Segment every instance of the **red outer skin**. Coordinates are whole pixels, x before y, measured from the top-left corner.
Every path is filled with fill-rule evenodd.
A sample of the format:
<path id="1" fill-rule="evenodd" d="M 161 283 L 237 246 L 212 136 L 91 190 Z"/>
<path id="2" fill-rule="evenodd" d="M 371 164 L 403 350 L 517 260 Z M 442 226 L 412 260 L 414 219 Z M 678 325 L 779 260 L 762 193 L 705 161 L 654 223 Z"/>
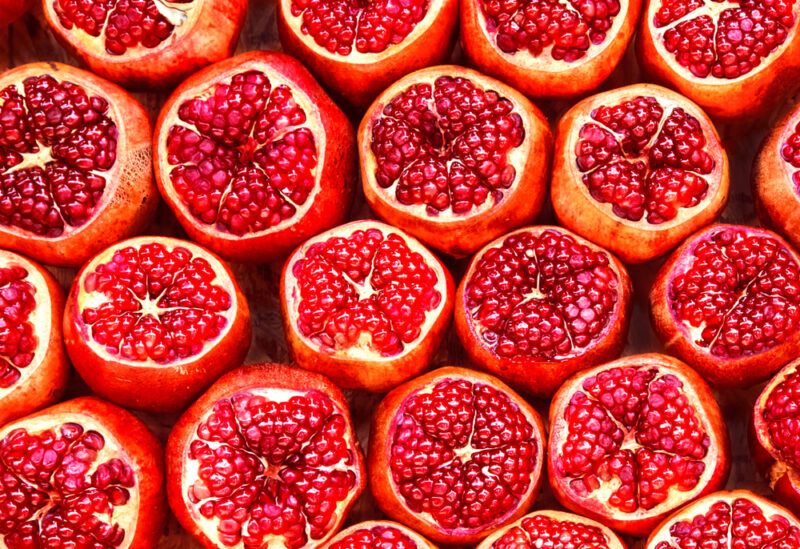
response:
<path id="1" fill-rule="evenodd" d="M 681 257 L 686 254 L 702 239 L 706 239 L 712 233 L 734 225 L 715 224 L 696 233 L 687 239 L 668 259 L 659 272 L 650 292 L 650 309 L 652 325 L 667 352 L 676 356 L 694 368 L 714 387 L 748 387 L 766 379 L 772 374 L 797 356 L 797 350 L 800 343 L 800 331 L 784 343 L 761 353 L 737 359 L 720 359 L 713 356 L 709 351 L 694 344 L 682 331 L 671 311 L 669 296 L 669 288 L 672 277 L 672 273 Z M 790 244 L 776 234 L 764 229 L 746 227 L 748 231 L 765 234 L 774 238 L 788 249 L 797 262 L 800 263 L 800 257 Z"/>
<path id="2" fill-rule="evenodd" d="M 356 439 L 354 429 L 347 402 L 341 390 L 323 376 L 287 365 L 266 363 L 243 366 L 224 375 L 205 393 L 196 400 L 177 421 L 169 437 L 166 448 L 167 470 L 167 494 L 170 508 L 182 526 L 206 549 L 215 549 L 219 547 L 217 540 L 209 539 L 196 524 L 182 491 L 181 483 L 184 472 L 184 450 L 195 435 L 198 424 L 215 403 L 240 391 L 261 388 L 275 388 L 302 391 L 317 390 L 328 396 L 341 411 L 350 429 L 352 446 L 354 450 L 359 469 L 355 495 L 351 501 L 351 506 L 366 487 L 366 472 L 363 455 Z M 339 522 L 330 530 L 330 537 L 337 533 L 350 507 L 343 512 Z M 327 540 L 321 540 L 322 546 Z"/>
<path id="3" fill-rule="evenodd" d="M 444 65 L 420 70 L 405 77 L 377 98 L 363 118 L 358 131 L 359 154 L 361 159 L 361 177 L 364 194 L 371 208 L 381 218 L 389 223 L 405 230 L 433 248 L 455 257 L 463 257 L 474 253 L 487 243 L 507 232 L 533 221 L 541 211 L 545 199 L 548 173 L 551 164 L 553 137 L 547 119 L 540 110 L 523 95 L 499 81 L 472 70 L 453 65 Z M 378 190 L 379 186 L 364 159 L 371 155 L 372 129 L 385 107 L 396 95 L 399 87 L 407 87 L 420 80 L 434 78 L 439 75 L 462 76 L 496 91 L 502 96 L 509 98 L 523 109 L 520 115 L 527 118 L 533 132 L 528 132 L 526 139 L 536 138 L 531 144 L 531 149 L 525 164 L 519 169 L 512 189 L 507 190 L 504 198 L 490 210 L 478 215 L 463 216 L 444 222 L 437 222 L 429 217 L 419 217 L 395 200 L 388 201 Z"/>
<path id="4" fill-rule="evenodd" d="M 33 0 L 0 0 L 0 28 L 10 24 L 17 20 L 29 10 L 33 4 Z"/>
<path id="5" fill-rule="evenodd" d="M 158 413 L 173 413 L 181 411 L 222 374 L 241 365 L 249 349 L 251 338 L 251 323 L 248 303 L 228 265 L 212 253 L 207 251 L 210 257 L 217 260 L 230 278 L 235 289 L 234 301 L 236 314 L 227 333 L 203 356 L 184 361 L 178 366 L 167 364 L 163 365 L 148 361 L 134 365 L 121 361 L 110 361 L 95 352 L 96 343 L 90 341 L 87 327 L 83 322 L 77 301 L 86 272 L 85 266 L 75 278 L 67 299 L 63 325 L 66 347 L 70 358 L 77 371 L 93 391 L 104 398 L 126 407 Z M 180 240 L 164 237 L 153 237 L 152 241 L 180 245 Z M 128 245 L 130 241 L 122 241 L 112 248 L 119 249 Z"/>
<path id="6" fill-rule="evenodd" d="M 719 449 L 720 460 L 715 465 L 714 473 L 705 487 L 698 494 L 698 498 L 715 491 L 724 486 L 730 471 L 730 444 L 726 425 L 710 387 L 697 373 L 685 364 L 669 356 L 656 353 L 647 353 L 622 358 L 583 372 L 575 374 L 553 398 L 550 408 L 549 426 L 555 425 L 558 414 L 567 406 L 572 393 L 566 390 L 566 386 L 604 370 L 612 368 L 654 364 L 663 369 L 669 369 L 678 373 L 690 383 L 700 398 L 700 402 L 695 403 L 696 408 L 702 408 L 705 413 L 714 432 L 723 443 L 723 447 Z M 600 522 L 616 531 L 639 537 L 645 536 L 670 513 L 669 512 L 648 518 L 630 519 L 602 516 L 584 507 L 581 501 L 573 500 L 556 479 L 557 475 L 555 460 L 558 456 L 550 453 L 547 460 L 548 478 L 552 490 L 558 501 L 567 508 L 574 512 Z M 551 429 L 548 447 L 555 446 L 555 438 L 563 434 Z"/>
<path id="7" fill-rule="evenodd" d="M 291 321 L 287 292 L 287 278 L 293 266 L 301 257 L 302 245 L 290 257 L 284 264 L 280 285 L 280 299 L 283 324 L 289 350 L 293 360 L 301 367 L 328 376 L 343 389 L 359 389 L 374 392 L 384 392 L 421 373 L 430 366 L 445 337 L 451 321 L 453 306 L 454 283 L 448 269 L 431 253 L 430 261 L 441 268 L 445 278 L 444 304 L 438 318 L 423 337 L 413 344 L 413 349 L 406 354 L 394 360 L 378 360 L 370 361 L 344 357 L 310 346 Z M 382 223 L 371 223 L 367 221 L 356 221 L 331 231 L 342 235 L 342 229 L 350 225 L 355 225 L 385 229 Z M 402 230 L 394 230 L 402 235 Z"/>
<path id="8" fill-rule="evenodd" d="M 296 59 L 279 52 L 251 51 L 215 64 L 196 73 L 181 84 L 165 103 L 159 115 L 154 136 L 154 166 L 157 183 L 165 200 L 190 238 L 209 248 L 229 261 L 255 263 L 281 260 L 299 244 L 310 237 L 345 221 L 353 199 L 356 173 L 356 156 L 354 131 L 350 122 L 309 73 Z M 291 226 L 265 235 L 226 239 L 219 238 L 216 229 L 197 220 L 187 211 L 178 207 L 178 198 L 164 190 L 172 187 L 169 177 L 170 166 L 159 145 L 166 143 L 166 136 L 182 102 L 215 83 L 218 78 L 231 71 L 244 70 L 257 67 L 268 75 L 277 73 L 292 83 L 295 93 L 304 93 L 318 110 L 323 128 L 313 128 L 316 138 L 326 142 L 326 156 L 319 158 L 317 180 L 321 188 L 312 205 L 302 218 L 293 218 Z"/>
<path id="9" fill-rule="evenodd" d="M 164 458 L 162 445 L 142 421 L 126 410 L 95 397 L 80 397 L 66 401 L 23 418 L 13 424 L 22 427 L 29 420 L 41 417 L 57 417 L 62 414 L 78 414 L 94 420 L 103 426 L 102 435 L 116 440 L 126 454 L 118 456 L 128 463 L 134 470 L 140 498 L 136 528 L 133 532 L 129 549 L 151 549 L 156 547 L 165 529 L 167 518 L 167 509 L 164 493 Z M 126 532 L 126 541 L 132 532 Z"/>
<path id="10" fill-rule="evenodd" d="M 49 265 L 78 267 L 105 247 L 143 231 L 154 218 L 158 202 L 158 193 L 153 181 L 151 166 L 151 126 L 146 110 L 125 90 L 86 71 L 56 62 L 38 62 L 17 67 L 0 75 L 0 89 L 12 83 L 19 85 L 27 76 L 48 74 L 60 81 L 67 80 L 83 86 L 87 83 L 101 89 L 122 136 L 117 147 L 117 158 L 114 168 L 119 170 L 116 192 L 106 189 L 100 210 L 84 225 L 57 239 L 34 235 L 28 232 L 11 231 L 0 225 L 0 247 L 20 252 Z"/>
<path id="11" fill-rule="evenodd" d="M 626 87 L 592 96 L 578 103 L 562 116 L 557 127 L 554 165 L 551 186 L 551 197 L 556 215 L 560 224 L 573 230 L 615 253 L 627 264 L 637 264 L 652 260 L 668 252 L 693 232 L 711 223 L 720 215 L 727 201 L 729 185 L 729 166 L 726 152 L 722 148 L 720 138 L 710 119 L 702 116 L 698 118 L 706 133 L 719 144 L 723 164 L 720 184 L 715 195 L 706 195 L 704 208 L 675 226 L 669 227 L 648 224 L 645 230 L 644 219 L 635 226 L 626 225 L 621 219 L 601 208 L 589 194 L 582 180 L 574 176 L 575 151 L 569 149 L 569 137 L 580 129 L 580 120 L 602 103 L 602 97 L 628 90 L 632 96 L 647 95 L 669 99 L 684 104 L 691 104 L 689 100 L 663 87 L 650 84 L 635 84 Z"/>
<path id="12" fill-rule="evenodd" d="M 520 502 L 516 510 L 502 523 L 489 525 L 481 532 L 460 534 L 445 532 L 421 518 L 407 507 L 402 498 L 394 489 L 390 465 L 387 460 L 390 454 L 394 429 L 392 425 L 405 400 L 422 388 L 443 379 L 459 378 L 488 385 L 507 393 L 511 398 L 532 421 L 539 448 L 546 452 L 545 429 L 538 412 L 508 386 L 493 376 L 474 370 L 458 367 L 442 367 L 411 380 L 388 393 L 378 406 L 372 418 L 369 441 L 368 458 L 369 486 L 378 507 L 386 515 L 412 528 L 431 540 L 447 545 L 474 545 L 491 533 L 506 526 L 522 516 L 533 504 L 540 490 L 543 474 L 543 464 L 537 463 L 537 471 L 532 480 L 532 488 L 528 496 Z"/>
<path id="13" fill-rule="evenodd" d="M 70 369 L 64 347 L 60 319 L 63 315 L 64 305 L 64 292 L 53 276 L 46 269 L 27 259 L 10 252 L 0 251 L 0 257 L 11 262 L 18 262 L 27 269 L 36 270 L 43 278 L 46 284 L 46 288 L 37 287 L 36 297 L 38 306 L 49 307 L 53 321 L 50 328 L 50 338 L 43 350 L 46 355 L 43 360 L 23 383 L 16 384 L 13 390 L 0 400 L 0 425 L 60 401 L 70 377 Z M 40 299 L 45 299 L 46 303 L 39 304 Z"/>
<path id="14" fill-rule="evenodd" d="M 549 398 L 568 377 L 578 371 L 620 356 L 626 343 L 633 292 L 632 283 L 624 266 L 613 254 L 608 253 L 610 264 L 619 278 L 618 294 L 620 315 L 613 319 L 602 343 L 594 346 L 584 353 L 563 361 L 539 360 L 533 357 L 508 359 L 501 358 L 483 345 L 481 336 L 475 331 L 465 302 L 466 285 L 484 252 L 498 245 L 512 233 L 534 231 L 539 234 L 547 230 L 554 230 L 573 237 L 580 244 L 584 244 L 595 250 L 603 249 L 562 227 L 546 226 L 525 227 L 499 238 L 486 246 L 474 256 L 456 292 L 455 323 L 456 332 L 471 362 L 497 376 L 521 391 L 540 398 Z"/>
<path id="15" fill-rule="evenodd" d="M 438 13 L 428 27 L 412 41 L 407 38 L 399 44 L 391 46 L 381 54 L 360 54 L 354 49 L 349 57 L 338 55 L 330 57 L 321 53 L 325 49 L 316 44 L 311 36 L 303 36 L 290 26 L 291 12 L 291 0 L 278 0 L 277 12 L 278 33 L 283 50 L 304 62 L 317 78 L 337 97 L 359 109 L 365 109 L 377 95 L 391 84 L 405 75 L 421 68 L 446 62 L 454 46 L 458 14 L 458 0 L 443 0 Z M 355 54 L 362 57 L 361 63 L 352 59 Z"/>
<path id="16" fill-rule="evenodd" d="M 557 72 L 538 71 L 514 62 L 514 56 L 502 52 L 485 34 L 485 20 L 479 0 L 461 0 L 461 44 L 469 64 L 488 74 L 506 82 L 528 96 L 538 98 L 557 99 L 572 98 L 594 90 L 610 76 L 621 60 L 636 29 L 642 6 L 642 0 L 628 0 L 628 9 L 624 21 L 617 34 L 607 37 L 601 46 L 603 50 L 590 60 L 584 59 L 571 63 L 550 59 L 551 63 L 562 65 L 562 69 Z M 591 46 L 590 52 L 598 47 Z"/>
<path id="17" fill-rule="evenodd" d="M 71 31 L 63 27 L 53 8 L 53 0 L 41 0 L 46 21 L 51 31 L 61 44 L 90 71 L 115 82 L 129 89 L 142 90 L 165 90 L 173 87 L 189 75 L 206 66 L 229 57 L 234 53 L 247 11 L 248 0 L 194 0 L 192 6 L 201 10 L 191 28 L 175 27 L 171 36 L 157 48 L 147 49 L 147 53 L 132 60 L 129 51 L 122 55 L 110 55 L 101 47 L 102 53 L 89 51 L 81 44 L 81 40 L 91 39 L 102 41 L 105 35 L 95 38 L 74 27 Z"/>
<path id="18" fill-rule="evenodd" d="M 416 532 L 405 526 L 399 523 L 387 520 L 370 520 L 355 524 L 341 531 L 334 537 L 328 541 L 325 547 L 330 547 L 334 544 L 355 533 L 362 530 L 369 530 L 373 528 L 382 526 L 394 528 L 400 531 L 414 541 L 418 549 L 436 549 L 436 546 Z M 381 549 L 387 549 L 383 545 Z"/>

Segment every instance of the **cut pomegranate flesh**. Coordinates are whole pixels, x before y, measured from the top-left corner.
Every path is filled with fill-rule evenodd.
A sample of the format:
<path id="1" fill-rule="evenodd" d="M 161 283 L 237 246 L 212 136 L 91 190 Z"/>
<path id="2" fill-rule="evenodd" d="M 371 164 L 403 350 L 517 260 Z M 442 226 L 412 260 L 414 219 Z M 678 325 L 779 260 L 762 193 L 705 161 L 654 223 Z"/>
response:
<path id="1" fill-rule="evenodd" d="M 670 283 L 668 292 L 671 311 L 685 331 L 689 333 L 694 344 L 706 349 L 715 357 L 734 358 L 758 354 L 785 343 L 796 333 L 800 324 L 800 268 L 795 257 L 785 245 L 767 233 L 751 233 L 747 228 L 727 227 L 722 230 L 714 232 L 688 251 L 681 267 Z"/>
<path id="2" fill-rule="evenodd" d="M 483 252 L 466 285 L 466 308 L 484 343 L 502 358 L 529 357 L 556 360 L 577 355 L 599 338 L 609 327 L 610 320 L 617 314 L 619 294 L 619 279 L 609 262 L 608 254 L 579 243 L 570 236 L 551 229 L 538 234 L 525 231 L 510 235 L 499 245 Z"/>
<path id="3" fill-rule="evenodd" d="M 707 195 L 710 183 L 703 176 L 711 174 L 715 166 L 703 128 L 697 119 L 682 108 L 665 106 L 654 97 L 640 96 L 617 105 L 600 107 L 591 112 L 592 120 L 581 127 L 575 150 L 577 168 L 583 174 L 583 181 L 593 198 L 599 202 L 610 204 L 615 215 L 625 220 L 638 221 L 644 218 L 650 224 L 661 224 L 675 219 L 681 208 L 690 208 L 699 204 Z"/>
<path id="4" fill-rule="evenodd" d="M 104 98 L 91 95 L 81 86 L 69 81 L 59 81 L 48 75 L 26 77 L 21 86 L 11 85 L 0 91 L 0 225 L 53 239 L 87 223 L 94 215 L 107 185 L 106 172 L 112 169 L 116 161 L 118 132 L 116 124 L 109 116 L 109 104 Z"/>
<path id="5" fill-rule="evenodd" d="M 373 124 L 371 149 L 376 159 L 375 179 L 383 189 L 394 188 L 394 196 L 400 204 L 408 206 L 423 206 L 428 215 L 467 214 L 490 200 L 489 204 L 499 202 L 518 177 L 514 163 L 515 153 L 525 138 L 525 130 L 522 117 L 510 100 L 463 77 L 441 76 L 432 83 L 417 83 L 398 94 L 384 107 L 381 117 Z"/>
<path id="6" fill-rule="evenodd" d="M 762 64 L 764 60 L 784 44 L 796 25 L 795 0 L 746 0 L 738 1 L 716 0 L 663 0 L 652 21 L 656 28 L 663 29 L 663 45 L 679 64 L 698 78 L 736 79 L 749 74 Z"/>
<path id="7" fill-rule="evenodd" d="M 29 272 L 21 266 L 0 267 L 0 389 L 9 389 L 21 378 L 21 370 L 32 364 L 38 345 L 38 340 L 32 320 L 36 307 L 36 288 L 27 280 Z"/>
<path id="8" fill-rule="evenodd" d="M 800 405 L 800 373 L 796 369 L 786 377 L 783 381 L 773 388 L 767 400 L 762 413 L 764 421 L 767 427 L 769 439 L 772 445 L 772 450 L 777 453 L 775 457 L 796 470 L 800 470 Z"/>
<path id="9" fill-rule="evenodd" d="M 189 479 L 188 499 L 202 517 L 211 522 L 205 527 L 217 529 L 207 534 L 225 546 L 263 547 L 274 537 L 281 537 L 287 548 L 299 548 L 329 535 L 339 505 L 356 486 L 357 463 L 355 452 L 346 439 L 347 420 L 329 397 L 318 391 L 267 391 L 263 393 L 255 390 L 238 393 L 228 399 L 219 400 L 199 425 L 189 447 L 188 458 L 197 477 Z"/>
<path id="10" fill-rule="evenodd" d="M 388 525 L 381 524 L 368 528 L 362 528 L 341 539 L 329 545 L 327 549 L 414 549 L 419 547 L 416 541 L 412 539 L 398 528 Z"/>
<path id="11" fill-rule="evenodd" d="M 234 75 L 229 81 L 215 84 L 206 96 L 189 99 L 180 104 L 174 125 L 170 127 L 167 139 L 167 162 L 171 165 L 170 180 L 176 192 L 198 222 L 214 226 L 222 232 L 239 236 L 269 230 L 292 218 L 315 190 L 318 157 L 315 141 L 305 109 L 297 102 L 294 92 L 286 84 L 274 83 L 261 71 L 252 70 Z"/>
<path id="12" fill-rule="evenodd" d="M 128 525 L 120 524 L 128 516 L 128 520 L 136 518 L 126 513 L 125 506 L 134 495 L 136 483 L 135 473 L 128 463 L 117 457 L 110 457 L 107 442 L 102 434 L 76 423 L 67 422 L 35 433 L 20 427 L 8 433 L 0 442 L 0 519 L 0 533 L 3 537 L 4 546 L 13 549 L 31 547 L 81 547 L 110 548 L 122 546 Z"/>
<path id="13" fill-rule="evenodd" d="M 557 520 L 543 514 L 535 514 L 528 517 L 523 518 L 520 524 L 511 528 L 491 545 L 491 549 L 516 549 L 540 547 L 552 549 L 609 549 L 612 545 L 606 534 L 599 528 L 593 525 L 565 520 Z"/>
<path id="14" fill-rule="evenodd" d="M 794 172 L 792 176 L 796 191 L 800 194 L 800 121 L 787 139 L 781 150 L 782 157 L 789 165 Z"/>

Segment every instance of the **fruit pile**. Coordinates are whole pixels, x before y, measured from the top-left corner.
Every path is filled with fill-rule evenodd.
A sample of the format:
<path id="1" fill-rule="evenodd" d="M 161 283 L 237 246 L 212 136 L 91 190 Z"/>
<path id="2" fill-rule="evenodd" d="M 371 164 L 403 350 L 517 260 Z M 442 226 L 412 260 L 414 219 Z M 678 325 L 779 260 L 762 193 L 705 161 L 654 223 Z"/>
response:
<path id="1" fill-rule="evenodd" d="M 444 546 L 521 549 L 800 549 L 800 77 L 800 0 L 277 0 L 0 0 L 0 38 L 9 43 L 7 70 L 0 72 L 0 548 L 152 549 L 157 547 L 394 549 Z M 46 32 L 58 43 L 30 56 L 15 47 Z"/>

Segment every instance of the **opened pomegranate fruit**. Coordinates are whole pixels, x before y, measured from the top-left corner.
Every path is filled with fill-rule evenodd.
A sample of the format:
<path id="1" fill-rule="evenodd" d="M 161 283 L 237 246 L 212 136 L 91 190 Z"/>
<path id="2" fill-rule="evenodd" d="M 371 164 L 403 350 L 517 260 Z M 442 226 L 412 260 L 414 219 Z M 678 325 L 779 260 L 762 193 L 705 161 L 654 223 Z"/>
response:
<path id="1" fill-rule="evenodd" d="M 374 415 L 370 434 L 368 459 L 371 490 L 379 507 L 386 515 L 413 528 L 432 540 L 447 544 L 474 544 L 495 530 L 521 517 L 532 504 L 540 488 L 544 456 L 545 435 L 541 418 L 535 410 L 509 387 L 493 376 L 464 368 L 444 367 L 416 378 L 392 390 L 379 405 Z"/>
<path id="2" fill-rule="evenodd" d="M 646 549 L 673 549 L 702 548 L 727 549 L 792 549 L 800 547 L 800 521 L 784 508 L 748 490 L 719 491 L 700 499 L 676 512 L 666 520 L 647 539 Z"/>
<path id="3" fill-rule="evenodd" d="M 559 549 L 625 549 L 626 546 L 614 532 L 604 525 L 581 516 L 559 511 L 544 510 L 531 513 L 511 524 L 498 530 L 478 545 L 477 549 L 531 549 L 536 548 Z"/>
<path id="4" fill-rule="evenodd" d="M 261 262 L 281 259 L 305 239 L 344 221 L 348 214 L 355 182 L 356 158 L 354 132 L 349 121 L 299 62 L 278 52 L 249 52 L 211 66 L 188 78 L 166 102 L 159 116 L 155 134 L 155 164 L 156 178 L 163 196 L 190 237 L 232 261 Z"/>
<path id="5" fill-rule="evenodd" d="M 151 126 L 144 108 L 124 90 L 89 73 L 63 64 L 50 62 L 24 65 L 0 74 L 0 247 L 19 251 L 45 263 L 64 266 L 78 266 L 105 247 L 142 230 L 155 214 L 158 193 L 152 179 L 151 158 Z"/>
<path id="6" fill-rule="evenodd" d="M 376 221 L 367 220 L 348 223 L 310 239 L 295 251 L 285 263 L 281 279 L 281 305 L 285 331 L 291 355 L 300 367 L 326 374 L 341 387 L 385 391 L 416 375 L 429 366 L 445 335 L 452 315 L 454 285 L 449 272 L 437 258 L 416 240 L 398 229 Z"/>
<path id="7" fill-rule="evenodd" d="M 693 232 L 709 224 L 720 214 L 727 200 L 729 185 L 728 160 L 714 126 L 699 107 L 685 98 L 662 87 L 645 84 L 636 84 L 596 95 L 579 102 L 563 116 L 558 125 L 551 194 L 556 216 L 563 225 L 616 253 L 626 263 L 642 263 L 666 253 Z"/>
<path id="8" fill-rule="evenodd" d="M 396 82 L 373 103 L 360 125 L 358 137 L 363 189 L 369 205 L 383 219 L 407 231 L 432 247 L 455 256 L 470 255 L 493 239 L 534 219 L 543 205 L 551 155 L 552 137 L 546 118 L 534 105 L 518 92 L 498 81 L 471 70 L 456 66 L 438 66 L 415 72 Z"/>
<path id="9" fill-rule="evenodd" d="M 17 20 L 29 10 L 34 3 L 34 0 L 0 0 L 0 28 L 1 28 Z"/>
<path id="10" fill-rule="evenodd" d="M 569 98 L 594 90 L 611 74 L 622 58 L 633 35 L 641 10 L 642 0 L 564 0 L 560 1 L 516 0 L 505 2 L 498 0 L 461 0 L 461 42 L 468 61 L 481 70 L 510 84 L 529 96 L 552 98 Z"/>
<path id="11" fill-rule="evenodd" d="M 725 387 L 745 387 L 764 380 L 796 356 L 800 337 L 800 258 L 787 242 L 769 230 L 735 225 L 714 225 L 694 235 L 675 251 L 659 272 L 649 295 L 654 329 L 668 351 L 690 364 L 712 384 Z"/>
<path id="12" fill-rule="evenodd" d="M 618 531 L 638 536 L 646 535 L 669 513 L 690 501 L 723 486 L 729 473 L 730 453 L 727 432 L 718 406 L 708 385 L 690 368 L 676 359 L 658 354 L 645 354 L 626 357 L 574 375 L 559 390 L 553 399 L 550 410 L 550 436 L 548 446 L 548 476 L 553 492 L 562 504 L 577 513 L 593 518 Z"/>
<path id="13" fill-rule="evenodd" d="M 143 423 L 127 411 L 92 397 L 83 397 L 62 403 L 4 426 L 0 433 L 0 545 L 12 549 L 53 547 L 150 549 L 156 546 L 162 534 L 166 517 L 166 506 L 163 494 L 164 471 L 162 448 Z"/>
<path id="14" fill-rule="evenodd" d="M 176 412 L 181 410 L 221 374 L 241 364 L 249 349 L 251 330 L 248 304 L 229 268 L 216 256 L 195 244 L 166 237 L 140 237 L 119 243 L 103 251 L 86 264 L 75 279 L 67 301 L 64 323 L 65 342 L 71 361 L 91 389 L 105 398 L 128 407 L 157 412 Z"/>
<path id="15" fill-rule="evenodd" d="M 357 107 L 366 107 L 382 91 L 396 80 L 417 69 L 444 62 L 449 56 L 454 45 L 458 12 L 458 0 L 377 0 L 366 2 L 351 0 L 279 0 L 277 7 L 278 31 L 283 49 L 303 61 L 318 78 L 339 97 Z"/>
<path id="16" fill-rule="evenodd" d="M 632 285 L 624 266 L 608 252 L 559 227 L 538 226 L 521 229 L 490 243 L 474 257 L 456 293 L 455 327 L 471 361 L 524 391 L 542 397 L 550 397 L 566 378 L 576 371 L 618 357 L 625 345 L 631 301 Z"/>
<path id="17" fill-rule="evenodd" d="M 376 521 L 368 521 L 354 525 L 342 531 L 337 535 L 326 545 L 326 549 L 432 549 L 436 547 L 416 532 L 396 522 L 381 520 Z"/>
<path id="18" fill-rule="evenodd" d="M 323 376 L 284 365 L 263 364 L 245 366 L 223 376 L 185 412 L 175 425 L 167 445 L 168 482 L 167 487 L 170 506 L 183 527 L 207 548 L 248 547 L 321 547 L 339 529 L 349 508 L 363 490 L 366 481 L 363 456 L 356 440 L 347 404 L 340 390 Z"/>
<path id="19" fill-rule="evenodd" d="M 766 116 L 771 108 L 781 103 L 787 94 L 800 87 L 800 4 L 794 0 L 775 1 L 771 0 L 648 0 L 637 42 L 638 58 L 647 73 L 697 102 L 714 117 L 731 120 L 741 118 L 753 119 Z"/>
<path id="20" fill-rule="evenodd" d="M 93 72 L 129 88 L 144 89 L 168 89 L 202 67 L 229 57 L 236 47 L 247 9 L 248 0 L 41 0 L 45 17 L 50 29 L 61 44 Z"/>

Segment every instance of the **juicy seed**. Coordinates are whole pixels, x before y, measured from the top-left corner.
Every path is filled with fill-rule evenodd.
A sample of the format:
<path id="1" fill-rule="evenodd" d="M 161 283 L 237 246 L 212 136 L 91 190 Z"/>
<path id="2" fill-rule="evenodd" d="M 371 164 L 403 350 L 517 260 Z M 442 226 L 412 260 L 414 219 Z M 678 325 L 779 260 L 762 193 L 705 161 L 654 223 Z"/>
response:
<path id="1" fill-rule="evenodd" d="M 341 539 L 329 545 L 329 549 L 414 549 L 418 547 L 417 543 L 398 528 L 388 525 L 381 525 L 370 528 L 362 528 Z"/>
<path id="2" fill-rule="evenodd" d="M 800 193 L 800 122 L 799 122 L 781 149 L 782 158 L 792 167 L 797 169 L 793 175 L 793 179 L 797 192 Z"/>
<path id="3" fill-rule="evenodd" d="M 30 365 L 34 358 L 39 343 L 31 317 L 36 309 L 36 288 L 27 280 L 28 272 L 20 266 L 8 266 L 0 269 L 0 389 L 9 389 L 21 378 L 21 370 Z"/>
<path id="4" fill-rule="evenodd" d="M 763 419 L 767 423 L 769 439 L 774 450 L 774 457 L 794 469 L 800 469 L 800 373 L 793 371 L 781 383 L 774 387 L 767 399 L 763 412 Z"/>
<path id="5" fill-rule="evenodd" d="M 515 549 L 539 547 L 551 549 L 608 549 L 610 541 L 603 531 L 595 526 L 563 520 L 559 520 L 540 514 L 535 514 L 532 516 L 523 518 L 521 524 L 510 529 L 500 538 L 492 544 L 492 549 Z"/>

